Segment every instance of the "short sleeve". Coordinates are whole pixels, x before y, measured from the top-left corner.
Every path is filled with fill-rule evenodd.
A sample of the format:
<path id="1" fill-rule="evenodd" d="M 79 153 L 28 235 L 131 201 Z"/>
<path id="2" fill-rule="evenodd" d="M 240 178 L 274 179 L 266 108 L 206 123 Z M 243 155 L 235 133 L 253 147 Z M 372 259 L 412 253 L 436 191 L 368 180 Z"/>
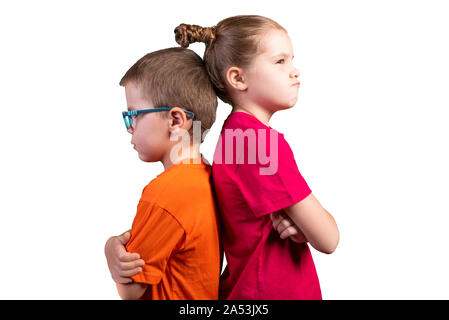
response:
<path id="1" fill-rule="evenodd" d="M 281 210 L 299 202 L 311 194 L 311 190 L 303 177 L 299 171 L 291 149 L 283 135 L 271 128 L 267 130 L 266 139 L 266 146 L 265 150 L 260 151 L 261 144 L 258 144 L 258 161 L 254 164 L 245 164 L 237 166 L 235 178 L 242 195 L 255 216 L 260 216 Z M 264 136 L 259 135 L 258 139 L 264 138 Z M 267 158 L 263 159 L 264 151 Z M 275 142 L 270 145 L 270 141 Z"/>
<path id="2" fill-rule="evenodd" d="M 131 278 L 136 282 L 150 284 L 156 284 L 160 282 L 170 256 L 183 246 L 185 238 L 185 233 L 183 228 L 173 216 L 167 211 L 152 203 L 144 201 L 140 201 L 138 205 L 136 217 L 133 222 L 131 233 L 131 238 L 126 246 L 127 252 L 137 252 L 146 264 L 142 267 L 143 271 Z"/>

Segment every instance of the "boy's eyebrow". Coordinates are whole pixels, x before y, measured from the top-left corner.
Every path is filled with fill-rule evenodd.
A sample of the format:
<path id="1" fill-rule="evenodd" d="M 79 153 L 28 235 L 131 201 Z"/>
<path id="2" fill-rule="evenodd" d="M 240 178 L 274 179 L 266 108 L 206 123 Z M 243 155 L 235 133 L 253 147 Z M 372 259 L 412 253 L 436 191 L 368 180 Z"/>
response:
<path id="1" fill-rule="evenodd" d="M 132 111 L 134 108 L 132 106 L 128 106 L 127 109 L 128 111 Z"/>

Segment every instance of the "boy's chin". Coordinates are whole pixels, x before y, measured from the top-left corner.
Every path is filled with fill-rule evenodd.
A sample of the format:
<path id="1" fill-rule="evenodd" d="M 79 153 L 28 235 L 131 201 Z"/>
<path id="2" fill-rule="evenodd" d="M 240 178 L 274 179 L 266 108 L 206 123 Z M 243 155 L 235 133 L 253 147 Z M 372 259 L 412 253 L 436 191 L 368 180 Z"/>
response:
<path id="1" fill-rule="evenodd" d="M 151 155 L 147 155 L 139 153 L 138 152 L 138 156 L 141 161 L 146 162 L 157 162 L 161 160 L 159 159 L 154 159 L 156 158 L 149 156 Z"/>

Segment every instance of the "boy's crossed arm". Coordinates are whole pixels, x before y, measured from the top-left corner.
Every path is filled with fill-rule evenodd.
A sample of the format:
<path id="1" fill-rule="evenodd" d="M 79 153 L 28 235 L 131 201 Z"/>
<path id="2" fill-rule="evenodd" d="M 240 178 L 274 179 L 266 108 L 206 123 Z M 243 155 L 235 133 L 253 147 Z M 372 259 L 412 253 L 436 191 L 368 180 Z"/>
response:
<path id="1" fill-rule="evenodd" d="M 127 252 L 125 246 L 129 240 L 131 235 L 129 230 L 118 236 L 114 236 L 108 239 L 105 245 L 105 254 L 110 272 L 113 279 L 116 283 L 117 289 L 121 298 L 124 299 L 138 299 L 143 295 L 147 287 L 147 284 L 135 283 L 131 278 L 132 276 L 141 272 L 142 270 L 142 266 L 146 263 L 140 257 L 138 253 L 131 253 Z"/>
<path id="2" fill-rule="evenodd" d="M 146 290 L 148 286 L 147 284 L 134 282 L 135 283 L 130 283 L 126 284 L 116 283 L 117 290 L 119 294 L 120 297 L 124 300 L 136 300 L 142 297 Z"/>
<path id="3" fill-rule="evenodd" d="M 126 251 L 126 246 L 131 236 L 131 229 L 118 236 L 114 236 L 108 239 L 105 245 L 105 254 L 112 279 L 116 282 L 117 289 L 122 299 L 138 299 L 143 295 L 147 287 L 147 284 L 133 282 L 131 277 L 141 272 L 145 262 L 138 253 L 130 253 Z M 282 239 L 288 238 L 297 243 L 308 242 L 304 235 L 291 219 L 283 212 L 276 212 L 269 215 L 273 223 L 273 227 L 280 235 Z"/>

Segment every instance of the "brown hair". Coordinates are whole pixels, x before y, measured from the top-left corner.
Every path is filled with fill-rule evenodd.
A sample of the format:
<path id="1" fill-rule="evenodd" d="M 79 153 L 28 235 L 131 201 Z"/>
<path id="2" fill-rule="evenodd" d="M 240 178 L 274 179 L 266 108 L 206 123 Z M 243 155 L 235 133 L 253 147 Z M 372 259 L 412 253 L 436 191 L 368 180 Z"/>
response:
<path id="1" fill-rule="evenodd" d="M 136 62 L 124 75 L 119 84 L 124 87 L 128 82 L 133 81 L 142 86 L 144 96 L 151 99 L 155 108 L 168 106 L 169 107 L 179 107 L 193 112 L 195 115 L 193 120 L 201 121 L 201 125 L 202 131 L 209 129 L 215 121 L 217 105 L 217 98 L 202 59 L 193 50 L 177 47 L 175 48 L 170 48 L 148 53 Z M 189 132 L 192 136 L 193 130 L 193 125 Z"/>
<path id="2" fill-rule="evenodd" d="M 210 78 L 215 88 L 218 97 L 225 102 L 233 105 L 232 99 L 227 92 L 226 79 L 226 73 L 229 68 L 233 66 L 244 68 L 250 65 L 251 61 L 260 50 L 260 43 L 261 35 L 268 30 L 273 28 L 286 31 L 285 29 L 273 20 L 262 16 L 254 15 L 240 15 L 227 18 L 219 22 L 216 26 L 205 28 L 195 25 L 181 24 L 174 30 L 176 42 L 186 49 L 190 43 L 199 42 L 204 42 L 206 45 L 204 56 L 204 61 Z"/>

